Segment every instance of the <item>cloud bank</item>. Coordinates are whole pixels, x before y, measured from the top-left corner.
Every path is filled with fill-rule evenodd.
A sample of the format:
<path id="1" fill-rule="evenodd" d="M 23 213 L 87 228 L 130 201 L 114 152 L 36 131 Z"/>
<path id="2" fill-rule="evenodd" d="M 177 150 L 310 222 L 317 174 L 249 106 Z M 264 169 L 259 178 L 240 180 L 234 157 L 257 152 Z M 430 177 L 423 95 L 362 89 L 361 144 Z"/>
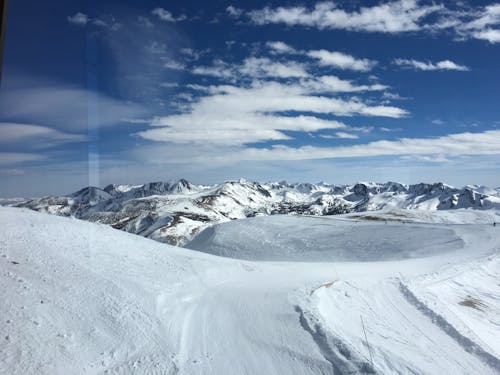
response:
<path id="1" fill-rule="evenodd" d="M 393 1 L 385 1 L 371 7 L 363 6 L 348 9 L 340 4 L 332 1 L 319 2 L 312 7 L 299 5 L 293 6 L 266 7 L 245 12 L 240 11 L 238 16 L 245 17 L 252 23 L 256 25 L 281 24 L 292 26 L 314 27 L 320 30 L 328 29 L 343 30 L 357 32 L 372 32 L 393 34 L 422 32 L 429 33 L 452 33 L 458 39 L 478 39 L 494 43 L 500 43 L 500 4 L 471 7 L 462 2 L 451 3 L 437 3 L 419 0 L 397 0 Z"/>

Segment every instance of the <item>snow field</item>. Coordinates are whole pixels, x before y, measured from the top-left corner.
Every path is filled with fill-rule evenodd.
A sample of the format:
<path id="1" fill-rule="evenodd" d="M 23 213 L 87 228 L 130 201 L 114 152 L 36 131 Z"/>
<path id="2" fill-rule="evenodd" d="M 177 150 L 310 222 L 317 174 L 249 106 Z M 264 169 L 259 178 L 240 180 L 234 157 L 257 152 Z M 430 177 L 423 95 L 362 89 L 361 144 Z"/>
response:
<path id="1" fill-rule="evenodd" d="M 358 223 L 343 219 L 276 217 L 241 220 L 247 233 L 233 229 L 237 221 L 219 226 L 214 233 L 228 243 L 241 244 L 241 248 L 224 247 L 225 255 L 236 259 L 241 252 L 255 254 L 255 261 L 226 258 L 163 244 L 101 225 L 13 208 L 0 208 L 0 304 L 0 374 L 325 374 L 338 373 L 423 374 L 494 374 L 499 372 L 498 282 L 500 238 L 498 228 L 491 225 L 406 224 L 377 222 Z M 315 262 L 304 262 L 301 250 L 317 257 Z M 260 260 L 274 253 L 274 262 Z M 301 233 L 307 242 L 299 241 Z"/>

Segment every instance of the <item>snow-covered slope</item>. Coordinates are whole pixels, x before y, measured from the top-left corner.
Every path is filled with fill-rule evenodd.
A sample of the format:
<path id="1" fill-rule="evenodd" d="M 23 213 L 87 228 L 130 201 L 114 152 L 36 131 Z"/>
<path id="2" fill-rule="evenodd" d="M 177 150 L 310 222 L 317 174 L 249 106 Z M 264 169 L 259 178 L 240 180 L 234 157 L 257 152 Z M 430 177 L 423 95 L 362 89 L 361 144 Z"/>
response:
<path id="1" fill-rule="evenodd" d="M 62 218 L 15 209 L 2 208 L 0 212 L 1 312 L 1 326 L 0 374 L 71 374 L 102 373 L 105 369 L 112 373 L 169 373 L 175 369 L 179 326 L 169 327 L 171 315 L 168 311 L 184 304 L 182 297 L 176 298 L 182 283 L 186 289 L 186 299 L 190 289 L 202 292 L 212 267 L 216 264 L 219 280 L 224 280 L 224 260 L 210 260 L 205 257 L 129 234 L 116 231 L 108 227 L 74 219 Z"/>
<path id="2" fill-rule="evenodd" d="M 460 209 L 467 208 L 481 210 L 500 208 L 500 197 L 496 190 L 474 185 L 458 189 L 442 183 L 407 185 L 391 182 L 382 184 L 370 183 L 358 183 L 354 185 L 336 185 L 301 183 L 290 184 L 285 182 L 273 183 L 259 183 L 242 179 L 212 186 L 194 185 L 185 180 L 149 183 L 142 185 L 109 185 L 103 189 L 88 187 L 67 196 L 46 197 L 20 202 L 16 206 L 64 216 L 72 216 L 89 221 L 109 224 L 115 228 L 174 245 L 183 245 L 205 228 L 218 223 L 260 215 L 283 214 L 306 215 L 334 215 L 352 212 L 404 209 L 426 211 Z"/>
<path id="3" fill-rule="evenodd" d="M 455 234 L 453 226 L 436 226 L 428 224 L 416 224 L 409 226 L 393 222 L 383 225 L 369 221 L 338 220 L 337 217 L 304 217 L 279 215 L 246 219 L 220 224 L 206 229 L 184 247 L 217 255 L 250 260 L 322 261 L 376 261 L 428 256 L 443 253 L 462 248 L 464 242 Z"/>
<path id="4" fill-rule="evenodd" d="M 498 293 L 500 228 L 482 224 L 458 225 L 433 224 L 440 233 L 416 246 L 390 238 L 387 253 L 378 236 L 393 233 L 383 228 L 400 228 L 397 234 L 407 239 L 424 224 L 371 222 L 365 224 L 330 218 L 282 218 L 278 216 L 262 219 L 261 236 L 270 239 L 268 244 L 254 243 L 256 252 L 261 245 L 273 249 L 272 233 L 281 227 L 281 233 L 307 232 L 315 219 L 318 225 L 310 239 L 317 244 L 330 244 L 329 256 L 346 245 L 342 233 L 350 227 L 359 226 L 363 233 L 353 245 L 350 262 L 286 262 L 290 257 L 285 251 L 280 262 L 241 261 L 177 248 L 111 229 L 107 226 L 15 208 L 0 208 L 0 326 L 1 332 L 0 373 L 11 374 L 294 374 L 368 373 L 391 374 L 497 374 L 500 370 L 499 351 L 499 304 Z M 373 243 L 378 250 L 366 261 L 356 261 L 356 254 L 369 254 Z M 299 254 L 304 244 L 289 241 L 289 253 Z M 436 245 L 436 236 L 453 242 Z M 253 219 L 252 230 L 257 230 L 259 220 Z M 396 247 L 406 256 L 397 256 Z"/>
<path id="5" fill-rule="evenodd" d="M 17 198 L 13 197 L 15 198 L 0 198 L 0 206 L 11 206 L 22 203 L 26 202 L 26 199 L 24 198 Z"/>

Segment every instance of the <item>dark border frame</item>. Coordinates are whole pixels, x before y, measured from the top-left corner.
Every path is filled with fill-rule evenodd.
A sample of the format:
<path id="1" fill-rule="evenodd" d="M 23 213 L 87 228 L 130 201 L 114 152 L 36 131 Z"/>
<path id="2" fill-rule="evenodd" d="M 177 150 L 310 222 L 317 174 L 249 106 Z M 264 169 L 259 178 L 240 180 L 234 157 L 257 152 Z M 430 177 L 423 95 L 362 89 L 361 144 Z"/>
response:
<path id="1" fill-rule="evenodd" d="M 2 76 L 2 70 L 4 53 L 5 37 L 6 32 L 7 14 L 7 8 L 8 0 L 0 0 L 0 23 L 1 21 L 0 28 L 0 82 L 1 84 Z"/>

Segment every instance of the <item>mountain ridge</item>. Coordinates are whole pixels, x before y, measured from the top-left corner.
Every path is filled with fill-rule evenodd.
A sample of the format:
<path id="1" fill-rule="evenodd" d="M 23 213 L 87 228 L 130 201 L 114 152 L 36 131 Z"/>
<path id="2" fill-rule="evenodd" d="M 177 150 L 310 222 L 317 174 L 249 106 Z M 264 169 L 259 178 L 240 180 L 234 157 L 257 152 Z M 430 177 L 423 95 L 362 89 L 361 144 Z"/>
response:
<path id="1" fill-rule="evenodd" d="M 456 188 L 441 182 L 433 183 L 403 184 L 391 181 L 386 183 L 360 182 L 350 185 L 275 182 L 263 183 L 244 179 L 232 180 L 213 185 L 196 185 L 184 179 L 173 181 L 152 182 L 140 185 L 110 184 L 103 188 L 89 186 L 67 195 L 36 198 L 14 203 L 14 207 L 23 207 L 60 216 L 70 216 L 85 220 L 107 224 L 115 228 L 163 242 L 182 246 L 202 230 L 212 225 L 232 220 L 263 215 L 285 214 L 294 215 L 331 215 L 388 209 L 433 210 L 446 210 L 463 208 L 484 210 L 489 209 L 500 209 L 500 190 L 476 185 L 468 185 L 462 188 Z"/>

